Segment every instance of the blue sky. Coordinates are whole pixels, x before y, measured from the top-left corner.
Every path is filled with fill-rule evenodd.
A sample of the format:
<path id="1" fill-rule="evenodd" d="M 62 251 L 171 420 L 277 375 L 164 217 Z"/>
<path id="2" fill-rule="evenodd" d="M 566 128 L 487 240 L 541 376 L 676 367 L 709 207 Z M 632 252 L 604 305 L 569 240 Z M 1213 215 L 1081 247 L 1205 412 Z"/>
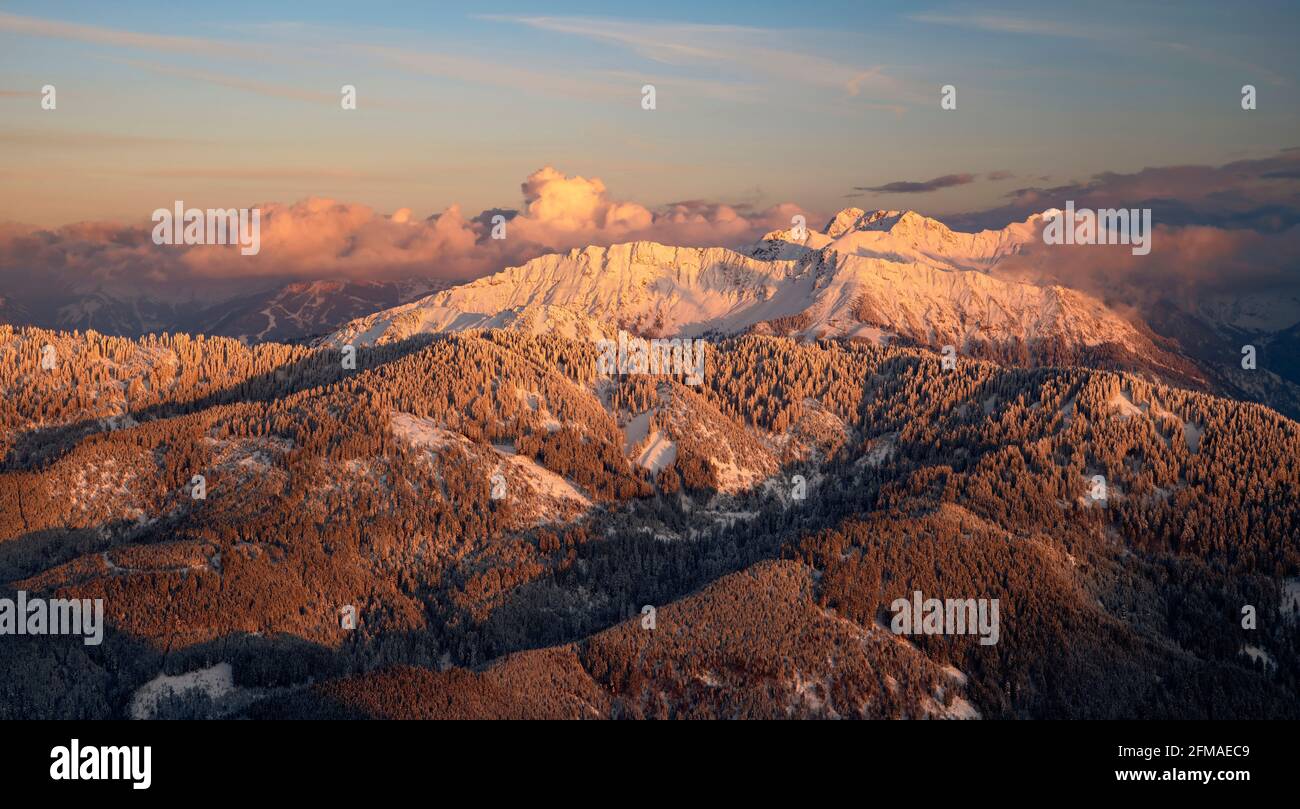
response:
<path id="1" fill-rule="evenodd" d="M 1132 3 L 1108 4 L 683 3 L 634 4 L 623 14 L 608 3 L 225 3 L 190 8 L 176 3 L 2 2 L 0 10 L 0 175 L 9 189 L 0 201 L 0 219 L 51 225 L 82 219 L 140 219 L 163 198 L 227 205 L 326 196 L 424 216 L 459 202 L 467 212 L 520 205 L 519 182 L 543 165 L 602 180 L 613 195 L 653 206 L 694 198 L 760 207 L 788 201 L 820 213 L 850 205 L 917 209 L 937 214 L 993 207 L 1013 188 L 1082 180 L 1096 173 L 1184 163 L 1220 164 L 1300 145 L 1297 38 L 1300 16 L 1293 3 Z M 974 180 L 922 194 L 857 193 L 856 189 L 968 173 Z M 343 83 L 358 87 L 358 111 L 341 112 L 337 99 Z M 1258 87 L 1258 110 L 1240 110 L 1240 87 L 1248 82 Z M 45 83 L 57 86 L 58 110 L 41 111 L 38 92 Z M 939 109 L 939 87 L 957 86 L 958 109 Z M 640 109 L 640 87 L 656 85 L 657 110 Z"/>

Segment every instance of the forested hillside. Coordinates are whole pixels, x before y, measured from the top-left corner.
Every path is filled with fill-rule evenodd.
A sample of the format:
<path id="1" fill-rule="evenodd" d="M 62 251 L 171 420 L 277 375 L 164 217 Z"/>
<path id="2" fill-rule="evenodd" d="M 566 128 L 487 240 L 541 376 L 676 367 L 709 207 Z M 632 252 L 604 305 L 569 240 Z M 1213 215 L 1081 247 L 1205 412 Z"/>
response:
<path id="1" fill-rule="evenodd" d="M 926 349 L 752 335 L 709 344 L 703 386 L 667 376 L 601 376 L 594 344 L 509 330 L 420 336 L 356 351 L 354 365 L 341 351 L 172 335 L 137 340 L 0 327 L 0 581 L 4 590 L 103 599 L 110 631 L 102 646 L 83 646 L 80 638 L 5 637 L 0 663 L 0 716 L 123 717 L 148 681 L 229 663 L 234 679 L 220 692 L 190 692 L 159 704 L 158 716 L 351 716 L 1300 717 L 1297 579 L 1300 574 L 1300 425 L 1267 408 L 1150 383 L 1129 374 L 1075 367 L 1013 368 L 962 356 L 951 370 Z M 1001 637 L 988 646 L 972 636 L 892 634 L 889 605 L 916 590 L 941 598 L 1000 599 Z"/>

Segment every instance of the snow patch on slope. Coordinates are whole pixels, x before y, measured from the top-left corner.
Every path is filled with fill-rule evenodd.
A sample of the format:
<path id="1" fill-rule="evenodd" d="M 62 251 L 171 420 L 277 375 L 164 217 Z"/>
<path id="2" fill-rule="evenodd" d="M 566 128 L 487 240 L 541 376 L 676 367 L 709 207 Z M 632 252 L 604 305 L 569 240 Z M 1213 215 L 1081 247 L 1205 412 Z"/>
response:
<path id="1" fill-rule="evenodd" d="M 173 676 L 160 674 L 135 692 L 130 703 L 129 714 L 132 719 L 147 720 L 155 717 L 161 701 L 171 694 L 182 695 L 191 691 L 201 691 L 214 701 L 232 692 L 234 688 L 232 666 L 228 663 L 219 663 L 211 667 Z"/>
<path id="2" fill-rule="evenodd" d="M 655 475 L 676 461 L 677 453 L 677 448 L 675 443 L 657 430 L 648 436 L 644 448 L 637 456 L 635 463 Z"/>

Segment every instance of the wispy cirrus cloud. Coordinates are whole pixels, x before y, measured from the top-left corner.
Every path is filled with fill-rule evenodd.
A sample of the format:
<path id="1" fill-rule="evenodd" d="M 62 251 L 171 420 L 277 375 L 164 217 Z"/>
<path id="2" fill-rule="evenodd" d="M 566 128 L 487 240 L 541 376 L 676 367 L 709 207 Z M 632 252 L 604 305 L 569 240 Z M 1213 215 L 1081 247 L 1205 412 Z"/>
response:
<path id="1" fill-rule="evenodd" d="M 336 91 L 330 92 L 318 91 L 298 86 L 264 81 L 216 71 L 193 69 L 158 63 L 132 59 L 113 60 L 160 75 L 167 75 L 245 91 L 270 97 L 334 105 L 339 104 L 340 94 Z M 367 98 L 367 106 L 379 106 L 382 102 Z"/>
<path id="2" fill-rule="evenodd" d="M 148 147 L 203 144 L 209 142 L 202 139 L 149 135 L 123 134 L 89 130 L 61 131 L 20 129 L 0 132 L 0 145 L 42 148 L 82 148 L 99 149 L 107 147 Z"/>
<path id="3" fill-rule="evenodd" d="M 119 47 L 184 54 L 263 60 L 266 56 L 265 50 L 254 46 L 200 37 L 148 34 L 97 26 L 69 23 L 60 21 L 22 16 L 0 12 L 0 31 L 40 37 L 63 39 Z"/>
<path id="4" fill-rule="evenodd" d="M 1264 65 L 1231 56 L 1221 50 L 1217 42 L 1192 43 L 1168 39 L 1161 30 L 1148 30 L 1132 25 L 1102 25 L 1074 20 L 1048 19 L 1019 13 L 952 11 L 948 12 L 925 12 L 907 16 L 911 21 L 993 33 L 1078 40 L 1104 44 L 1118 44 L 1130 48 L 1137 44 L 1152 50 L 1163 51 L 1173 58 L 1195 62 L 1212 67 L 1230 69 L 1259 77 L 1259 81 L 1281 86 L 1290 85 L 1289 77 Z"/>
<path id="5" fill-rule="evenodd" d="M 112 170 L 99 170 L 95 173 L 114 174 L 146 178 L 194 180 L 199 179 L 255 183 L 274 181 L 316 182 L 323 180 L 343 180 L 379 183 L 395 183 L 408 179 L 403 174 L 391 172 L 379 172 L 318 165 L 296 167 L 280 165 L 270 166 L 243 166 L 233 167 L 200 165 L 126 171 Z"/>
<path id="6" fill-rule="evenodd" d="M 837 90 L 850 97 L 869 96 L 895 104 L 928 102 L 929 98 L 891 75 L 880 65 L 867 66 L 842 63 L 809 51 L 775 46 L 773 42 L 786 37 L 768 29 L 745 26 L 642 22 L 596 18 L 516 15 L 483 15 L 481 19 L 521 25 L 546 32 L 570 35 L 625 48 L 646 59 L 677 67 L 724 67 L 772 80 Z"/>
<path id="7" fill-rule="evenodd" d="M 606 70 L 588 70 L 581 73 L 542 69 L 533 65 L 516 65 L 500 60 L 382 45 L 354 44 L 345 46 L 348 51 L 380 61 L 414 74 L 445 78 L 477 85 L 487 85 L 529 94 L 583 99 L 616 100 L 639 99 L 639 89 L 645 83 L 678 87 L 698 96 L 752 102 L 760 100 L 749 87 L 740 84 L 678 76 L 665 76 Z"/>
<path id="8" fill-rule="evenodd" d="M 612 70 L 568 71 L 536 64 L 523 59 L 512 60 L 507 52 L 493 58 L 480 58 L 443 49 L 429 50 L 350 40 L 318 30 L 308 44 L 298 41 L 275 48 L 203 37 L 150 34 L 0 13 L 0 32 L 91 43 L 131 51 L 174 55 L 180 57 L 207 57 L 239 64 L 277 62 L 328 61 L 343 53 L 415 74 L 522 91 L 530 94 L 589 99 L 626 99 L 630 86 L 648 82 L 679 89 L 699 97 L 754 103 L 762 98 L 748 83 L 687 75 L 651 74 Z M 278 98 L 337 105 L 338 94 L 286 83 L 250 78 L 233 73 L 140 59 L 113 59 L 142 70 Z M 253 27 L 257 35 L 281 36 L 299 30 L 293 23 Z M 852 93 L 876 74 L 868 70 L 842 77 Z M 389 107 L 402 105 L 367 96 L 367 106 Z M 706 50 L 684 47 L 679 55 L 703 58 Z M 0 93 L 0 98 L 29 97 L 32 92 L 13 90 Z"/>
<path id="9" fill-rule="evenodd" d="M 1021 15 L 975 12 L 946 13 L 927 12 L 908 16 L 912 21 L 965 28 L 990 32 L 1046 36 L 1077 39 L 1104 39 L 1107 35 L 1114 36 L 1114 30 L 1081 25 L 1074 23 L 1029 18 Z"/>
<path id="10" fill-rule="evenodd" d="M 379 60 L 412 73 L 532 92 L 578 97 L 606 96 L 612 91 L 608 83 L 581 76 L 568 75 L 513 65 L 502 60 L 477 58 L 440 51 L 429 51 L 391 46 L 356 43 L 344 46 L 351 52 Z"/>
<path id="11" fill-rule="evenodd" d="M 783 45 L 783 33 L 761 28 L 670 23 L 649 23 L 572 17 L 488 15 L 478 19 L 510 23 L 549 33 L 574 36 L 619 47 L 675 70 L 653 71 L 585 67 L 581 70 L 567 70 L 507 51 L 486 59 L 443 47 L 429 49 L 357 40 L 343 33 L 288 23 L 244 27 L 252 38 L 269 37 L 277 46 L 196 36 L 164 35 L 0 13 L 0 32 L 73 41 L 180 58 L 198 57 L 235 63 L 333 64 L 340 52 L 416 74 L 543 95 L 588 99 L 618 99 L 627 97 L 629 83 L 671 87 L 695 97 L 749 103 L 771 100 L 774 86 L 791 85 L 822 88 L 856 99 L 859 106 L 902 112 L 905 105 L 927 103 L 930 95 L 894 77 L 884 66 L 848 64 L 829 59 L 811 49 L 799 50 Z M 311 88 L 245 77 L 233 72 L 136 59 L 129 62 L 136 68 L 267 96 L 319 103 L 336 103 L 336 95 Z M 302 30 L 311 30 L 312 36 L 303 41 Z"/>

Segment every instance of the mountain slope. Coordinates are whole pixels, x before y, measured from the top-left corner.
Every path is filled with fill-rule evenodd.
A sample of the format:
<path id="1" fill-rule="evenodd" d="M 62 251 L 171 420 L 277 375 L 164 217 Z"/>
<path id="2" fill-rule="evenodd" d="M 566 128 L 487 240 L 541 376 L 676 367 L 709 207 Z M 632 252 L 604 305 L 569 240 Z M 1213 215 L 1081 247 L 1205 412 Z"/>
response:
<path id="1" fill-rule="evenodd" d="M 236 337 L 254 342 L 267 341 L 284 341 L 320 336 L 355 318 L 417 298 L 449 284 L 434 280 L 408 279 L 389 282 L 367 281 L 326 281 L 296 282 L 258 294 L 220 303 L 207 309 L 201 316 L 201 331 L 207 334 Z"/>
<path id="2" fill-rule="evenodd" d="M 299 340 L 326 334 L 355 318 L 421 297 L 449 285 L 445 280 L 412 278 L 392 281 L 346 281 L 322 280 L 285 283 L 249 282 L 256 291 L 233 294 L 216 292 L 173 299 L 128 289 L 108 289 L 101 287 L 29 290 L 24 294 L 0 294 L 0 323 L 67 330 L 93 330 L 101 333 L 133 337 L 148 333 L 179 332 L 231 337 L 253 342 Z"/>
<path id="3" fill-rule="evenodd" d="M 1141 370 L 1194 387 L 1205 383 L 1195 367 L 1153 340 L 1153 336 L 1089 296 L 1066 288 L 999 280 L 984 271 L 1036 234 L 1035 220 L 977 234 L 959 234 L 914 212 L 866 214 L 851 208 L 833 219 L 826 233 L 808 232 L 805 245 L 789 242 L 790 232 L 777 232 L 747 252 L 716 248 L 682 248 L 639 242 L 546 255 L 488 277 L 350 322 L 324 342 L 331 345 L 388 343 L 416 335 L 484 328 L 504 328 L 584 339 L 614 338 L 618 329 L 648 336 L 736 335 L 752 331 L 810 338 L 842 337 L 883 343 L 896 340 L 938 348 L 951 345 L 959 354 Z"/>
<path id="4" fill-rule="evenodd" d="M 861 627 L 822 608 L 815 599 L 814 571 L 793 561 L 763 563 L 723 578 L 698 593 L 657 610 L 654 629 L 643 628 L 640 616 L 575 644 L 513 655 L 480 672 L 403 668 L 330 683 L 318 689 L 319 697 L 366 717 L 438 719 L 531 718 L 979 718 L 978 712 L 961 696 L 965 675 L 940 664 L 878 626 Z"/>
<path id="5" fill-rule="evenodd" d="M 749 335 L 712 344 L 703 385 L 690 388 L 669 377 L 602 377 L 593 344 L 507 330 L 450 334 L 358 350 L 356 370 L 340 368 L 338 351 L 175 336 L 140 340 L 0 329 L 0 388 L 7 392 L 3 437 L 12 450 L 0 474 L 0 590 L 104 599 L 109 628 L 103 648 L 83 648 L 78 637 L 6 639 L 0 716 L 123 716 L 149 682 L 229 664 L 242 707 L 187 698 L 161 715 L 272 711 L 314 715 L 351 688 L 353 710 L 384 715 L 393 692 L 415 712 L 523 714 L 544 708 L 537 684 L 563 679 L 564 710 L 599 715 L 923 716 L 961 695 L 980 716 L 1297 716 L 1300 646 L 1282 600 L 1300 570 L 1300 427 L 1268 409 L 1087 368 L 1012 368 L 968 359 L 946 372 L 931 352 L 909 347 Z M 914 587 L 941 597 L 1002 599 L 1000 641 L 987 647 L 970 636 L 889 638 L 886 607 Z M 657 636 L 647 637 L 635 619 L 643 605 L 663 607 Z M 40 369 L 40 345 L 57 345 L 58 369 Z M 1241 627 L 1240 604 L 1258 607 L 1258 629 Z M 1109 484 L 1104 504 L 1089 499 L 1096 475 Z M 1271 656 L 1266 669 L 1242 653 L 1247 645 Z M 357 628 L 340 626 L 339 610 L 356 608 Z M 192 496 L 193 475 L 206 476 L 206 497 Z M 91 395 L 126 385 L 136 396 Z M 494 703 L 474 707 L 480 686 Z"/>

